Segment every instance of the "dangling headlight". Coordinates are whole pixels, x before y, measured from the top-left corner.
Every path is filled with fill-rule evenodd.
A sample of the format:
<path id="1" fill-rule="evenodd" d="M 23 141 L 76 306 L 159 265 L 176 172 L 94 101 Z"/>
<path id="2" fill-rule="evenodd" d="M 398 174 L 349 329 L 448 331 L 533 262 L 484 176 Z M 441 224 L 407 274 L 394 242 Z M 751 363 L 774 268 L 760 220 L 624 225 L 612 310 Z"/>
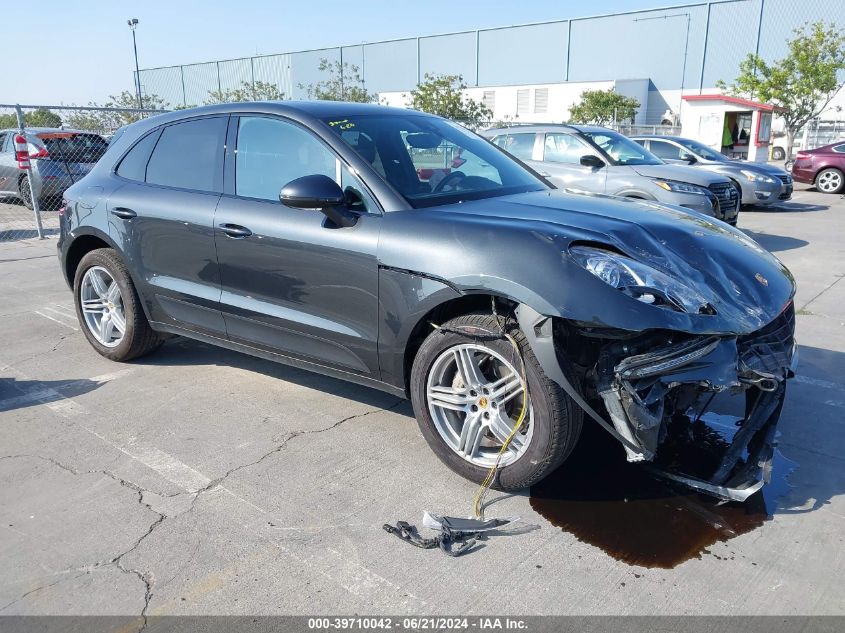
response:
<path id="1" fill-rule="evenodd" d="M 694 314 L 702 313 L 713 314 L 713 309 L 700 293 L 674 278 L 646 264 L 614 252 L 598 248 L 583 246 L 575 246 L 568 250 L 573 259 L 594 275 L 609 285 L 642 302 Z"/>

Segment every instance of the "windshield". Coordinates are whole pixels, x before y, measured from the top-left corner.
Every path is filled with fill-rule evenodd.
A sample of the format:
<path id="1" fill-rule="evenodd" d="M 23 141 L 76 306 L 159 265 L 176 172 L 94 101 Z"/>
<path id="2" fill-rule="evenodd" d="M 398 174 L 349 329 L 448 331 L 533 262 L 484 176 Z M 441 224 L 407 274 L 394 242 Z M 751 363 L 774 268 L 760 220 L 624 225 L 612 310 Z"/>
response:
<path id="1" fill-rule="evenodd" d="M 540 179 L 493 145 L 456 124 L 440 119 L 410 112 L 406 115 L 396 114 L 351 116 L 344 118 L 324 119 L 325 123 L 366 161 L 415 208 L 448 204 L 469 200 L 548 189 Z"/>
<path id="2" fill-rule="evenodd" d="M 79 163 L 96 163 L 103 155 L 108 147 L 108 143 L 101 136 L 94 134 L 86 134 L 66 132 L 41 133 L 37 137 L 44 143 L 51 159 Z"/>
<path id="3" fill-rule="evenodd" d="M 582 131 L 581 135 L 598 147 L 608 156 L 614 165 L 660 165 L 664 162 L 637 143 L 618 133 L 608 130 L 599 131 Z"/>
<path id="4" fill-rule="evenodd" d="M 727 162 L 729 159 L 724 155 L 699 142 L 685 139 L 678 139 L 677 142 L 698 156 L 706 160 L 721 161 Z"/>

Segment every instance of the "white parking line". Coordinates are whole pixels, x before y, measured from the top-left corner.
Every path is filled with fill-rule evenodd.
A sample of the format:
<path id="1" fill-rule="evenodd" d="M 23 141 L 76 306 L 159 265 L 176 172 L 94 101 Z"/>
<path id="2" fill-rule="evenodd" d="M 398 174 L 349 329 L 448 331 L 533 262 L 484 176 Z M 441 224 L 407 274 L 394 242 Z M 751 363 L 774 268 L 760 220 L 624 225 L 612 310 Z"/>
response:
<path id="1" fill-rule="evenodd" d="M 796 375 L 793 380 L 799 383 L 832 390 L 845 392 L 845 385 L 833 382 L 802 375 Z"/>
<path id="2" fill-rule="evenodd" d="M 52 321 L 64 327 L 74 331 L 78 331 L 77 327 L 70 325 L 56 318 L 38 310 L 33 312 L 36 314 Z"/>

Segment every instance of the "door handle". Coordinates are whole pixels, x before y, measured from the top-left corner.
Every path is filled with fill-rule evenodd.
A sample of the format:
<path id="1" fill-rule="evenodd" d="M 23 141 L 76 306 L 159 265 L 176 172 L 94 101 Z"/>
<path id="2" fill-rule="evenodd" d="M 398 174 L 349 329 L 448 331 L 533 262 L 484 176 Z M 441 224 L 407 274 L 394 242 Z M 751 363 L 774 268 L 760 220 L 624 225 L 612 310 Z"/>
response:
<path id="1" fill-rule="evenodd" d="M 117 217 L 128 220 L 136 217 L 137 213 L 129 208 L 121 207 L 116 207 L 111 209 L 111 213 Z"/>
<path id="2" fill-rule="evenodd" d="M 229 237 L 239 239 L 248 237 L 252 235 L 252 231 L 245 227 L 234 224 L 223 223 L 218 225 L 218 228 L 222 231 Z"/>

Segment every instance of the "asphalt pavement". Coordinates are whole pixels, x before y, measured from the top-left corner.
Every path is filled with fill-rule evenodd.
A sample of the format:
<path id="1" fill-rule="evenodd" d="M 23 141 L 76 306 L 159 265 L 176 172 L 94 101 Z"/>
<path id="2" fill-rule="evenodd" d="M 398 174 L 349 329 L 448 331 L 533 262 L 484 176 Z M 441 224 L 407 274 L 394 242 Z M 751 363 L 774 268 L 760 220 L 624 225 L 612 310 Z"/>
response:
<path id="1" fill-rule="evenodd" d="M 682 491 L 658 490 L 634 477 L 610 477 L 622 455 L 588 434 L 583 447 L 596 457 L 573 462 L 553 484 L 512 496 L 492 492 L 488 516 L 522 516 L 520 530 L 493 536 L 473 552 L 457 559 L 411 547 L 382 531 L 381 524 L 402 519 L 419 524 L 424 510 L 460 516 L 469 514 L 475 487 L 443 466 L 422 439 L 408 403 L 376 391 L 184 339 L 173 339 L 154 355 L 125 365 L 98 357 L 81 334 L 55 254 L 55 238 L 0 242 L 0 561 L 0 614 L 845 614 L 845 246 L 845 200 L 799 186 L 792 201 L 770 211 L 742 211 L 738 225 L 789 266 L 799 283 L 796 301 L 800 364 L 782 415 L 779 459 L 769 496 L 746 507 L 720 507 Z"/>

